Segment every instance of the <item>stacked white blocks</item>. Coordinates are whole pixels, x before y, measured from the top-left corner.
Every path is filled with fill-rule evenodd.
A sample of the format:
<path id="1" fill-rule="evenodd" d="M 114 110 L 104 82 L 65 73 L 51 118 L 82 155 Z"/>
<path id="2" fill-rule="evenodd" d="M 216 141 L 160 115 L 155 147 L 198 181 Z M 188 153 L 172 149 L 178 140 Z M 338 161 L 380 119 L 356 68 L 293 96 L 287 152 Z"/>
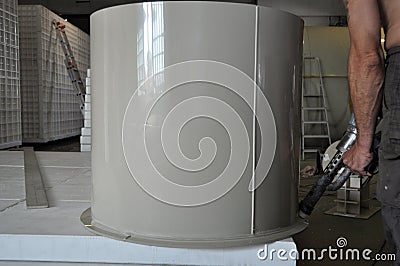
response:
<path id="1" fill-rule="evenodd" d="M 64 61 L 65 57 L 55 31 L 52 27 L 52 20 L 61 21 L 65 26 L 66 33 L 83 80 L 86 76 L 85 70 L 89 68 L 90 49 L 89 35 L 85 33 L 52 12 L 42 6 L 36 5 L 19 5 L 18 12 L 20 39 L 21 92 L 22 116 L 22 142 L 46 142 L 73 136 L 80 135 L 83 119 L 80 109 L 80 99 L 76 95 L 76 91 L 68 74 Z"/>
<path id="2" fill-rule="evenodd" d="M 81 130 L 81 135 L 80 139 L 81 147 L 81 152 L 91 151 L 91 94 L 90 73 L 90 69 L 88 69 L 87 72 L 86 83 L 85 81 L 86 87 L 86 91 L 84 107 L 84 126 Z"/>
<path id="3" fill-rule="evenodd" d="M 19 59 L 18 25 L 17 8 L 17 0 L 6 0 L 4 1 L 0 1 L 0 149 L 16 146 L 21 144 L 22 137 L 21 132 L 21 113 L 20 90 L 20 72 L 18 63 Z"/>

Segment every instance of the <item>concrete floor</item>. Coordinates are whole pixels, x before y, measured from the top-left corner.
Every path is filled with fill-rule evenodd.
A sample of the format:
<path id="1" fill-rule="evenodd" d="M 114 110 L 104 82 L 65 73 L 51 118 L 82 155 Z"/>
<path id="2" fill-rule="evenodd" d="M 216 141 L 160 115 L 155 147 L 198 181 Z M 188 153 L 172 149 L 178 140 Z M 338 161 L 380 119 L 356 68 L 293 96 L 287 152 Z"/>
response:
<path id="1" fill-rule="evenodd" d="M 306 230 L 294 236 L 295 241 L 299 249 L 310 248 L 321 249 L 335 246 L 338 237 L 345 237 L 348 242 L 348 247 L 361 249 L 368 248 L 377 253 L 384 241 L 383 236 L 381 217 L 379 212 L 367 220 L 328 215 L 323 213 L 336 205 L 333 201 L 337 195 L 331 192 L 324 195 L 309 219 L 310 225 Z M 64 169 L 51 167 L 56 163 L 49 158 L 41 158 L 40 152 L 37 159 L 41 161 L 45 175 L 55 177 L 50 180 L 44 180 L 50 203 L 54 213 L 46 214 L 59 217 L 60 226 L 57 226 L 57 234 L 69 234 L 67 227 L 61 225 L 78 222 L 81 211 L 90 206 L 90 184 L 86 184 L 90 178 L 78 178 L 76 177 L 90 175 L 90 166 L 86 163 L 80 165 L 73 161 L 69 161 L 66 156 L 63 162 Z M 18 153 L 18 160 L 12 159 L 0 154 L 0 233 L 24 233 L 22 209 L 24 209 L 24 175 L 22 166 L 23 158 L 23 152 Z M 42 145 L 43 150 L 56 150 L 75 151 L 80 143 L 73 139 L 66 142 L 58 148 L 53 145 Z M 299 194 L 300 198 L 304 197 L 316 180 L 313 176 L 301 179 Z M 0 265 L 52 265 L 59 266 L 80 264 L 70 263 L 14 262 L 0 261 Z M 393 265 L 389 262 L 340 261 L 340 265 Z M 338 265 L 339 261 L 331 261 L 327 259 L 323 261 L 299 261 L 297 265 Z M 42 224 L 43 215 L 40 210 L 37 210 L 37 220 L 33 221 L 36 225 L 37 230 L 48 233 L 50 229 Z M 371 180 L 371 204 L 379 207 L 379 203 L 375 198 L 376 176 Z M 71 204 L 76 204 L 81 207 L 75 210 L 77 216 L 73 217 L 62 215 L 63 211 L 67 210 Z M 85 183 L 81 190 L 77 190 L 73 193 L 63 193 L 66 187 L 77 185 L 80 181 Z M 6 223 L 14 223 L 15 232 L 4 232 Z M 18 174 L 13 176 L 1 165 L 14 167 Z M 314 165 L 314 160 L 301 161 L 301 168 L 307 165 Z M 82 227 L 81 234 L 86 235 L 91 234 Z M 72 171 L 73 175 L 66 178 L 66 171 Z M 382 252 L 389 253 L 390 251 L 386 246 Z M 89 156 L 83 152 L 81 156 Z M 103 265 L 101 264 L 85 264 L 89 265 Z M 61 157 L 63 154 L 57 152 Z"/>
<path id="2" fill-rule="evenodd" d="M 215 265 L 275 265 L 283 266 L 294 265 L 295 261 L 274 261 L 267 263 L 258 259 L 257 254 L 258 249 L 264 248 L 263 244 L 232 248 L 210 249 L 195 249 L 154 247 L 119 241 L 95 235 L 86 229 L 80 221 L 80 214 L 90 206 L 91 182 L 90 153 L 50 152 L 36 152 L 37 158 L 50 207 L 41 209 L 26 209 L 23 158 L 23 151 L 0 151 L 0 265 L 11 265 L 15 266 L 30 265 L 102 265 L 100 263 L 110 263 L 108 265 L 123 264 L 129 262 L 136 263 L 128 265 L 142 265 L 148 263 L 152 265 L 202 265 L 206 266 Z M 285 248 L 287 251 L 296 248 L 292 238 L 268 244 L 271 249 Z"/>
<path id="3" fill-rule="evenodd" d="M 72 228 L 68 225 L 80 222 L 79 218 L 82 211 L 90 207 L 91 183 L 90 154 L 86 153 L 76 153 L 72 160 L 68 153 L 58 152 L 54 152 L 52 156 L 48 156 L 47 152 L 37 152 L 36 155 L 41 167 L 42 176 L 48 199 L 50 208 L 46 209 L 34 209 L 27 212 L 25 201 L 25 184 L 23 162 L 23 151 L 9 151 L 0 153 L 0 234 L 26 234 L 67 235 L 71 234 L 88 235 L 92 235 L 82 226 Z M 50 220 L 54 223 L 50 225 L 45 220 Z M 30 222 L 30 226 L 26 226 L 27 218 Z"/>
<path id="4" fill-rule="evenodd" d="M 329 246 L 336 247 L 336 240 L 340 237 L 345 237 L 348 242 L 348 247 L 362 249 L 368 248 L 377 253 L 384 243 L 381 215 L 380 211 L 367 220 L 323 214 L 337 204 L 333 201 L 336 197 L 336 192 L 325 192 L 309 219 L 309 225 L 306 230 L 294 236 L 295 242 L 300 249 L 309 248 L 314 248 L 319 249 L 328 248 Z M 315 177 L 302 178 L 300 184 L 299 195 L 300 199 L 306 195 L 316 181 Z M 375 265 L 379 266 L 388 265 L 394 264 L 390 262 L 358 261 L 360 262 L 348 261 L 340 261 L 340 266 L 351 265 Z M 376 190 L 377 176 L 374 176 L 370 183 L 370 192 L 371 206 L 380 206 L 380 202 L 376 200 Z M 299 261 L 297 265 L 321 265 L 321 261 Z M 306 160 L 301 162 L 301 169 L 308 165 L 315 166 L 315 160 Z M 323 264 L 327 266 L 330 265 L 338 265 L 338 261 L 323 260 Z M 386 244 L 382 253 L 391 253 Z"/>

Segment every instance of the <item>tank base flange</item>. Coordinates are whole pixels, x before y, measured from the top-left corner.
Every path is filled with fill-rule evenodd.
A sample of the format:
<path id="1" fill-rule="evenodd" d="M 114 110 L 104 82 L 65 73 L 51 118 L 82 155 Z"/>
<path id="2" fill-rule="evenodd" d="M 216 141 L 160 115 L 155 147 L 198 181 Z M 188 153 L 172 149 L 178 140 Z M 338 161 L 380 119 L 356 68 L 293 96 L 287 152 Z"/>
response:
<path id="1" fill-rule="evenodd" d="M 140 235 L 116 232 L 115 231 L 104 226 L 99 226 L 92 223 L 92 219 L 91 208 L 89 208 L 83 212 L 80 218 L 81 221 L 87 229 L 96 234 L 122 241 L 132 242 L 134 243 L 146 245 L 177 248 L 219 248 L 234 247 L 270 243 L 287 238 L 304 230 L 309 225 L 306 221 L 299 218 L 293 225 L 277 229 L 254 234 L 228 238 L 208 239 L 188 238 L 184 239 L 156 237 L 152 237 Z"/>

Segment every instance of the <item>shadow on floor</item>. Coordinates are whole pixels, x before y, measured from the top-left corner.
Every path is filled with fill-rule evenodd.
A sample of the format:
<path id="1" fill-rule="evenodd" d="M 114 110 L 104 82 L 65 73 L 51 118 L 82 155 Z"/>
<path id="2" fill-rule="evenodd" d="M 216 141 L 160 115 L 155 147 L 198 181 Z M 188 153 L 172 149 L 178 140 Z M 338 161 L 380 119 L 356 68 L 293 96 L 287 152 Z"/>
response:
<path id="1" fill-rule="evenodd" d="M 80 152 L 80 136 L 76 136 L 72 137 L 59 140 L 47 142 L 48 143 L 25 143 L 21 146 L 16 148 L 10 148 L 7 150 L 22 150 L 23 147 L 34 147 L 35 152 L 36 151 L 48 151 L 69 152 Z"/>

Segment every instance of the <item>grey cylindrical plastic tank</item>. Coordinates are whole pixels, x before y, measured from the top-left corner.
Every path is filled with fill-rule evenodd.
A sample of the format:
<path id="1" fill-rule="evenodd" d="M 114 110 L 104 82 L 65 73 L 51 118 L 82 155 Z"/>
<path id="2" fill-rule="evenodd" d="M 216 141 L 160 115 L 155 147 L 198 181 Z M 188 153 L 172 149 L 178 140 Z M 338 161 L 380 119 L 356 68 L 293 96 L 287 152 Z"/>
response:
<path id="1" fill-rule="evenodd" d="M 303 23 L 298 17 L 284 12 L 252 5 L 215 2 L 171 2 L 167 1 L 131 4 L 104 9 L 96 12 L 91 16 L 92 112 L 93 141 L 92 158 L 93 184 L 92 207 L 82 215 L 82 219 L 95 232 L 119 239 L 152 245 L 182 247 L 226 247 L 268 242 L 285 238 L 304 229 L 307 224 L 297 216 L 299 170 L 301 69 Z"/>

